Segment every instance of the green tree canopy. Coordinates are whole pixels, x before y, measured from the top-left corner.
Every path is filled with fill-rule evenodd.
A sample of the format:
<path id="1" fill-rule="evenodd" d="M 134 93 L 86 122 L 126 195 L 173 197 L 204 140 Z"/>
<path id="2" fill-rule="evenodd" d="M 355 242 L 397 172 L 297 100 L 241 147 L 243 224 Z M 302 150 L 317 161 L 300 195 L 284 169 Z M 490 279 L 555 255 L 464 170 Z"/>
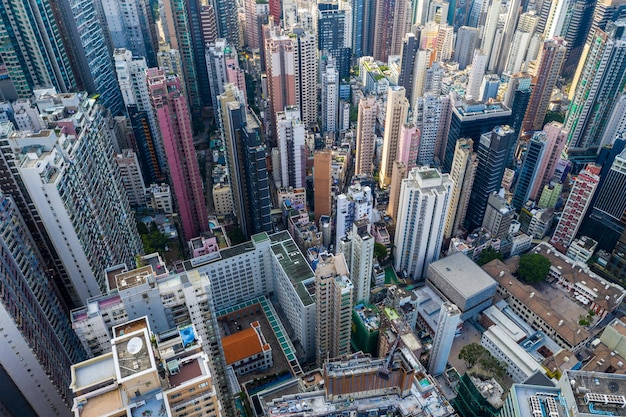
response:
<path id="1" fill-rule="evenodd" d="M 478 265 L 480 266 L 484 265 L 495 259 L 503 260 L 503 255 L 498 251 L 491 247 L 489 247 L 480 252 L 477 262 Z"/>
<path id="2" fill-rule="evenodd" d="M 476 343 L 472 343 L 463 347 L 460 351 L 458 357 L 466 363 L 467 367 L 471 368 L 478 362 L 482 359 L 489 356 L 489 352 L 482 346 Z"/>
<path id="3" fill-rule="evenodd" d="M 545 257 L 539 254 L 533 253 L 529 253 L 521 255 L 518 270 L 519 277 L 529 283 L 535 283 L 543 281 L 547 276 L 551 265 L 549 260 Z"/>
<path id="4" fill-rule="evenodd" d="M 388 254 L 386 246 L 378 242 L 375 242 L 374 247 L 374 256 L 380 261 L 384 260 L 387 256 Z"/>

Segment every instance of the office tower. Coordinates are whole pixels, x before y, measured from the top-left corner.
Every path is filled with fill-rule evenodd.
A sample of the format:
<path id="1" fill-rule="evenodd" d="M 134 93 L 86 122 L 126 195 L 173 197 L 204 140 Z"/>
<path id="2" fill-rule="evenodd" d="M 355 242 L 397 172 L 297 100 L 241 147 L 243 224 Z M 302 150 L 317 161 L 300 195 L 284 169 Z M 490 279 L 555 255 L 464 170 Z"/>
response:
<path id="1" fill-rule="evenodd" d="M 194 149 L 190 113 L 186 98 L 180 92 L 180 79 L 176 76 L 165 76 L 162 70 L 154 68 L 149 68 L 146 73 L 150 97 L 158 122 L 167 160 L 170 180 L 177 204 L 176 209 L 183 227 L 183 235 L 185 240 L 190 240 L 208 229 L 208 215 L 196 153 Z"/>
<path id="2" fill-rule="evenodd" d="M 511 115 L 509 124 L 518 135 L 518 137 L 522 127 L 524 118 L 532 92 L 531 88 L 532 78 L 529 74 L 524 73 L 520 73 L 512 76 L 509 80 L 503 103 L 511 109 Z"/>
<path id="3" fill-rule="evenodd" d="M 57 17 L 57 23 L 60 27 L 68 58 L 77 81 L 78 88 L 100 95 L 100 103 L 109 109 L 114 116 L 122 113 L 123 106 L 110 53 L 105 42 L 104 30 L 98 16 L 97 7 L 95 0 L 67 0 L 53 7 L 56 13 L 60 13 Z"/>
<path id="4" fill-rule="evenodd" d="M 479 142 L 482 134 L 490 132 L 496 127 L 508 123 L 511 117 L 512 112 L 506 105 L 497 102 L 491 103 L 488 106 L 483 103 L 475 103 L 463 101 L 453 106 L 449 131 L 447 137 L 443 162 L 443 171 L 448 173 L 451 169 L 456 141 L 461 138 L 471 138 L 474 142 L 474 148 L 477 152 Z M 512 158 L 513 155 L 512 150 L 508 158 Z M 509 126 L 506 131 L 513 131 Z M 512 149 L 516 145 L 513 142 L 511 145 Z"/>
<path id="5" fill-rule="evenodd" d="M 610 167 L 606 175 L 600 182 L 597 188 L 597 197 L 592 199 L 591 209 L 587 213 L 581 226 L 580 233 L 592 238 L 598 242 L 598 248 L 608 251 L 612 251 L 625 228 L 626 224 L 626 193 L 624 193 L 626 185 L 626 149 L 616 157 Z"/>
<path id="6" fill-rule="evenodd" d="M 506 238 L 509 234 L 509 229 L 516 213 L 513 207 L 509 205 L 505 199 L 497 193 L 493 192 L 489 196 L 482 225 L 482 227 L 489 231 L 492 237 L 502 240 Z"/>
<path id="7" fill-rule="evenodd" d="M 71 394 L 68 388 L 71 377 L 69 369 L 72 363 L 86 359 L 86 354 L 70 325 L 68 312 L 58 293 L 50 287 L 46 262 L 41 256 L 13 199 L 0 191 L 0 245 L 3 255 L 0 259 L 0 264 L 3 272 L 0 276 L 0 285 L 3 290 L 0 299 L 0 320 L 4 339 L 0 347 L 0 372 L 3 381 L 0 393 L 0 407 L 11 415 L 30 414 L 34 415 L 61 416 L 68 415 Z"/>
<path id="8" fill-rule="evenodd" d="M 454 59 L 459 65 L 459 69 L 462 70 L 472 63 L 474 52 L 477 49 L 479 40 L 479 31 L 476 27 L 461 26 L 458 30 L 455 46 L 454 55 Z"/>
<path id="9" fill-rule="evenodd" d="M 126 110 L 134 133 L 138 156 L 145 177 L 149 183 L 156 183 L 164 181 L 167 168 L 167 163 L 164 150 L 160 138 L 160 133 L 153 108 L 149 96 L 145 73 L 147 68 L 145 59 L 140 57 L 133 57 L 131 51 L 121 48 L 114 51 L 114 59 L 118 82 Z"/>
<path id="10" fill-rule="evenodd" d="M 521 15 L 519 21 L 518 26 L 513 35 L 510 49 L 506 63 L 504 67 L 504 72 L 511 74 L 515 74 L 519 72 L 523 69 L 523 64 L 528 61 L 527 54 L 531 39 L 534 33 L 538 18 L 532 11 Z"/>
<path id="11" fill-rule="evenodd" d="M 219 123 L 219 105 L 217 99 L 219 95 L 224 93 L 226 84 L 230 83 L 236 85 L 243 94 L 245 100 L 246 90 L 245 78 L 243 70 L 239 67 L 239 63 L 237 50 L 224 39 L 220 38 L 215 40 L 215 42 L 207 45 L 205 52 L 206 69 L 208 76 L 208 82 L 210 87 L 213 110 L 216 123 Z"/>
<path id="12" fill-rule="evenodd" d="M 572 87 L 574 95 L 565 120 L 565 128 L 569 131 L 568 144 L 568 149 L 577 148 L 589 149 L 602 147 L 600 140 L 604 135 L 607 123 L 617 97 L 622 90 L 626 76 L 626 20 L 620 20 L 607 26 L 607 32 L 597 29 L 590 34 L 590 41 L 585 48 L 584 58 L 580 61 Z"/>
<path id="13" fill-rule="evenodd" d="M 451 101 L 449 95 L 440 95 L 430 92 L 417 99 L 416 104 L 413 108 L 413 115 L 416 126 L 420 133 L 420 137 L 417 161 L 417 165 L 430 165 L 442 160 L 443 152 L 445 145 L 452 114 Z"/>
<path id="14" fill-rule="evenodd" d="M 255 233 L 272 230 L 270 217 L 271 205 L 265 147 L 261 144 L 260 130 L 260 123 L 252 113 L 247 111 L 243 95 L 234 84 L 226 84 L 224 93 L 218 97 L 224 145 L 226 149 L 226 158 L 235 211 L 241 229 L 244 235 L 248 237 Z"/>
<path id="15" fill-rule="evenodd" d="M 556 166 L 560 158 L 566 142 L 568 132 L 564 129 L 562 124 L 557 122 L 551 122 L 544 126 L 543 131 L 545 134 L 545 144 L 544 155 L 537 169 L 537 177 L 529 191 L 528 198 L 536 202 L 544 186 L 550 183 L 554 174 Z"/>
<path id="16" fill-rule="evenodd" d="M 283 112 L 278 112 L 276 116 L 277 124 L 277 139 L 280 155 L 281 164 L 280 168 L 282 177 L 282 187 L 302 188 L 305 184 L 306 170 L 306 157 L 307 155 L 305 141 L 305 127 L 300 119 L 300 109 L 296 106 L 286 106 Z"/>
<path id="17" fill-rule="evenodd" d="M 578 175 L 563 209 L 559 222 L 550 241 L 553 245 L 557 243 L 565 247 L 569 245 L 576 236 L 595 192 L 599 181 L 600 167 L 589 163 Z"/>
<path id="18" fill-rule="evenodd" d="M 425 275 L 427 265 L 438 259 L 442 243 L 445 224 L 445 218 L 449 208 L 452 183 L 447 174 L 441 174 L 437 169 L 426 167 L 418 167 L 410 171 L 407 178 L 402 181 L 395 234 L 394 265 L 396 270 L 407 274 L 407 276 L 416 281 L 422 280 Z"/>
<path id="19" fill-rule="evenodd" d="M 366 219 L 355 220 L 352 226 L 352 231 L 350 235 L 351 241 L 351 250 L 349 264 L 350 277 L 354 287 L 353 305 L 362 302 L 369 304 L 370 287 L 374 257 L 374 248 L 375 240 L 370 232 L 371 222 Z"/>
<path id="20" fill-rule="evenodd" d="M 225 38 L 228 42 L 230 44 L 237 48 L 241 46 L 240 32 L 237 8 L 237 3 L 227 0 L 216 0 L 214 2 L 218 27 L 218 34 L 220 38 Z"/>
<path id="21" fill-rule="evenodd" d="M 417 37 L 411 32 L 404 34 L 401 51 L 401 58 L 400 71 L 398 77 L 398 85 L 404 87 L 409 103 L 413 103 L 412 92 L 413 94 L 414 73 L 415 61 L 419 47 L 419 43 Z"/>
<path id="22" fill-rule="evenodd" d="M 209 97 L 201 97 L 198 70 L 206 74 L 205 67 L 206 63 L 202 62 L 203 66 L 197 67 L 197 57 L 202 56 L 204 62 L 204 54 L 196 54 L 192 26 L 199 26 L 199 17 L 194 21 L 190 15 L 189 4 L 184 0 L 164 0 L 162 10 L 161 21 L 167 28 L 167 32 L 165 40 L 170 45 L 172 49 L 176 49 L 180 55 L 181 64 L 180 72 L 176 74 L 185 86 L 185 91 L 190 109 L 198 113 L 203 105 L 203 101 L 209 99 Z"/>
<path id="23" fill-rule="evenodd" d="M 356 152 L 355 175 L 372 175 L 376 136 L 375 131 L 378 107 L 374 96 L 360 99 L 358 107 L 358 113 L 356 139 Z"/>
<path id="24" fill-rule="evenodd" d="M 532 131 L 541 130 L 553 90 L 560 73 L 561 66 L 564 60 L 566 52 L 565 42 L 560 37 L 544 41 L 541 58 L 535 78 L 536 80 L 525 115 L 523 124 L 521 134 L 525 134 Z"/>
<path id="25" fill-rule="evenodd" d="M 144 57 L 151 68 L 157 65 L 156 57 L 156 53 L 158 49 L 158 41 L 154 24 L 154 20 L 149 2 L 145 0 L 122 1 L 116 0 L 101 0 L 104 13 L 106 24 L 113 48 L 124 48 L 130 50 L 134 56 Z"/>
<path id="26" fill-rule="evenodd" d="M 548 140 L 544 131 L 536 131 L 533 135 L 527 145 L 527 149 L 523 157 L 523 161 L 517 181 L 512 201 L 512 206 L 519 210 L 525 205 L 529 198 L 531 190 L 539 180 L 542 173 L 539 170 L 543 160 L 546 156 L 546 149 Z"/>
<path id="27" fill-rule="evenodd" d="M 603 136 L 601 139 L 601 143 L 612 146 L 616 138 L 626 137 L 626 94 L 622 93 L 618 95 L 618 96 L 612 110 Z"/>
<path id="28" fill-rule="evenodd" d="M 350 279 L 350 274 L 343 254 L 336 255 L 324 255 L 315 271 L 316 332 L 316 363 L 320 366 L 325 360 L 343 355 L 350 352 L 351 315 L 352 311 L 354 286 Z"/>
<path id="29" fill-rule="evenodd" d="M 142 252 L 142 246 L 113 155 L 106 111 L 91 98 L 87 98 L 83 95 L 66 93 L 39 97 L 38 104 L 41 109 L 54 109 L 55 115 L 49 121 L 57 130 L 43 130 L 36 134 L 29 132 L 21 132 L 8 138 L 13 148 L 25 150 L 22 161 L 15 169 L 38 217 L 41 218 L 55 249 L 68 274 L 68 279 L 64 283 L 73 301 L 78 304 L 83 303 L 90 297 L 98 295 L 105 289 L 104 270 L 111 265 L 134 261 L 134 256 Z M 30 146 L 39 146 L 40 152 L 29 152 Z"/>
<path id="30" fill-rule="evenodd" d="M 316 6 L 318 7 L 317 24 L 317 46 L 320 52 L 324 54 L 328 54 L 334 58 L 340 80 L 349 76 L 350 64 L 352 53 L 352 19 L 347 10 L 341 9 L 337 3 L 325 3 L 321 2 Z"/>
<path id="31" fill-rule="evenodd" d="M 488 54 L 478 49 L 474 51 L 474 55 L 472 61 L 472 68 L 469 75 L 466 94 L 466 98 L 469 100 L 479 101 L 479 93 L 481 84 L 487 68 L 488 60 Z"/>
<path id="32" fill-rule="evenodd" d="M 314 210 L 316 223 L 319 219 L 322 215 L 331 216 L 332 198 L 332 152 L 329 148 L 321 151 L 316 151 L 314 155 L 313 180 L 314 182 Z"/>
<path id="33" fill-rule="evenodd" d="M 389 189 L 389 200 L 387 208 L 387 214 L 395 221 L 397 220 L 398 208 L 401 190 L 402 180 L 406 178 L 409 171 L 404 163 L 400 161 L 395 161 L 393 166 L 391 183 Z"/>
<path id="34" fill-rule="evenodd" d="M 490 69 L 498 74 L 502 73 L 505 67 L 509 53 L 512 46 L 512 40 L 514 33 L 517 28 L 529 26 L 526 17 L 522 19 L 519 13 L 524 9 L 521 0 L 508 1 L 505 7 L 503 7 L 498 26 L 501 33 L 501 37 L 499 43 L 499 48 L 496 52 L 495 56 L 491 56 Z"/>
<path id="35" fill-rule="evenodd" d="M 329 132 L 334 133 L 338 131 L 338 117 L 339 95 L 339 75 L 335 66 L 334 59 L 331 58 L 327 61 L 324 72 L 322 74 L 321 92 L 322 124 L 321 133 Z"/>
<path id="36" fill-rule="evenodd" d="M 389 86 L 387 90 L 387 105 L 385 119 L 385 126 L 381 164 L 379 180 L 381 187 L 387 186 L 391 183 L 391 178 L 393 163 L 397 159 L 398 151 L 398 145 L 401 128 L 406 121 L 408 112 L 409 104 L 405 96 L 405 91 L 403 87 L 393 87 Z"/>
<path id="37" fill-rule="evenodd" d="M 404 163 L 408 170 L 410 170 L 416 166 L 420 139 L 420 133 L 413 123 L 404 123 L 400 130 L 400 137 L 398 143 L 398 150 L 396 159 Z"/>
<path id="38" fill-rule="evenodd" d="M 16 91 L 17 97 L 30 99 L 33 89 L 44 86 L 53 87 L 58 91 L 65 92 L 77 88 L 79 84 L 68 56 L 68 51 L 63 39 L 63 35 L 49 2 L 32 3 L 15 1 L 1 4 L 1 23 L 0 36 L 2 43 L 0 50 L 0 56 L 6 68 L 8 76 Z"/>
<path id="39" fill-rule="evenodd" d="M 575 0 L 566 4 L 567 9 L 563 18 L 561 29 L 557 34 L 565 39 L 568 52 L 564 63 L 561 72 L 564 77 L 571 78 L 575 72 L 592 25 L 594 10 L 600 2 L 592 0 Z M 618 20 L 616 18 L 611 20 Z M 601 28 L 604 30 L 605 26 Z"/>
<path id="40" fill-rule="evenodd" d="M 473 141 L 470 139 L 460 139 L 456 144 L 454 157 L 450 175 L 453 185 L 450 196 L 450 206 L 446 218 L 444 237 L 450 239 L 464 223 L 466 213 L 475 177 L 478 164 L 477 156 L 473 149 Z"/>
<path id="41" fill-rule="evenodd" d="M 390 55 L 399 55 L 401 51 L 402 40 L 405 33 L 409 32 L 411 22 L 409 10 L 409 3 L 405 0 L 381 0 L 376 2 L 375 24 L 373 28 L 369 28 L 374 31 L 373 38 L 373 57 L 377 60 L 386 62 Z"/>
<path id="42" fill-rule="evenodd" d="M 473 230 L 482 225 L 489 195 L 495 191 L 499 191 L 505 169 L 516 142 L 516 136 L 514 131 L 508 126 L 497 126 L 490 132 L 481 135 L 477 152 L 478 162 L 475 179 L 468 207 L 465 225 L 466 230 Z"/>
<path id="43" fill-rule="evenodd" d="M 448 359 L 457 330 L 460 321 L 461 313 L 457 306 L 449 302 L 444 302 L 441 306 L 437 323 L 437 329 L 433 341 L 433 346 L 430 352 L 428 367 L 428 373 L 436 377 L 445 371 L 447 365 Z"/>
<path id="44" fill-rule="evenodd" d="M 146 199 L 145 193 L 146 185 L 144 182 L 139 165 L 139 162 L 136 153 L 130 149 L 124 149 L 123 153 L 115 155 L 115 161 L 119 170 L 121 179 L 130 205 L 134 207 L 144 206 Z"/>
<path id="45" fill-rule="evenodd" d="M 336 207 L 336 229 L 336 247 L 340 246 L 337 242 L 352 230 L 352 225 L 356 220 L 367 219 L 371 224 L 372 220 L 373 202 L 373 197 L 371 188 L 367 186 L 363 186 L 356 184 L 349 187 L 346 193 L 337 196 Z"/>

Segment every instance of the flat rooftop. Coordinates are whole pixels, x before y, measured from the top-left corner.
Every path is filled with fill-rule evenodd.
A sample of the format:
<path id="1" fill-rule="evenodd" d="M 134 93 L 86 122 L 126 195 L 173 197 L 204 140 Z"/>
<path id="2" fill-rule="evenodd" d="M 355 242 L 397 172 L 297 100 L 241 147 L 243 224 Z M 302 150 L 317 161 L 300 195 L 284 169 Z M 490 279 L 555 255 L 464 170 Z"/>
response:
<path id="1" fill-rule="evenodd" d="M 538 404 L 540 408 L 542 403 L 546 409 L 548 402 L 557 406 L 559 416 L 568 416 L 567 412 L 563 407 L 560 401 L 561 397 L 560 389 L 551 387 L 532 385 L 514 384 L 511 389 L 509 394 L 519 410 L 519 415 L 524 416 L 533 416 L 533 403 Z M 554 400 L 554 404 L 551 400 L 550 399 Z"/>
<path id="2" fill-rule="evenodd" d="M 116 380 L 115 363 L 113 353 L 107 353 L 79 363 L 71 366 L 72 380 L 70 388 L 75 392 L 78 392 L 106 381 Z"/>
<path id="3" fill-rule="evenodd" d="M 184 363 L 185 364 L 180 365 L 178 373 L 169 376 L 168 380 L 172 388 L 179 386 L 187 382 L 195 379 L 204 375 L 209 375 L 210 373 L 201 357 L 197 357 L 193 361 Z"/>
<path id="4" fill-rule="evenodd" d="M 82 404 L 80 414 L 81 417 L 99 417 L 107 415 L 116 411 L 119 411 L 125 408 L 122 401 L 121 390 L 120 388 L 89 398 L 84 402 L 79 401 L 78 403 Z"/>
<path id="5" fill-rule="evenodd" d="M 568 370 L 562 377 L 560 385 L 562 390 L 568 390 L 576 400 L 574 406 L 580 414 L 600 414 L 618 416 L 626 416 L 626 375 Z M 606 414 L 609 412 L 613 414 Z"/>
<path id="6" fill-rule="evenodd" d="M 149 370 L 156 368 L 151 350 L 151 342 L 146 328 L 141 331 L 136 332 L 116 338 L 112 340 L 112 348 L 118 371 L 118 378 L 121 380 L 125 378 L 134 376 Z"/>
<path id="7" fill-rule="evenodd" d="M 121 291 L 143 284 L 146 282 L 148 276 L 152 275 L 154 273 L 151 265 L 147 265 L 130 271 L 120 273 L 115 276 L 115 288 Z"/>
<path id="8" fill-rule="evenodd" d="M 498 285 L 496 281 L 471 259 L 462 253 L 456 253 L 429 264 L 427 276 L 431 281 L 431 273 L 435 273 L 444 278 L 447 284 L 451 286 L 466 299 L 470 298 L 490 287 Z"/>
<path id="9" fill-rule="evenodd" d="M 312 295 L 306 288 L 304 282 L 315 279 L 315 275 L 293 240 L 287 231 L 283 231 L 270 236 L 272 243 L 271 249 L 285 273 L 290 280 L 303 304 L 307 306 L 314 303 Z"/>

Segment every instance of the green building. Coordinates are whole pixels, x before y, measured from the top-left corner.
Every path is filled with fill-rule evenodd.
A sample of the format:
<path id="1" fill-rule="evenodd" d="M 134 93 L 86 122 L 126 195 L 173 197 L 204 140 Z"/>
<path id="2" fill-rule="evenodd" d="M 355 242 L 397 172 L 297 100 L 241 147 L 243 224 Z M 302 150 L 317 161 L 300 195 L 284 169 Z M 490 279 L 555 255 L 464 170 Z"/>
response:
<path id="1" fill-rule="evenodd" d="M 373 357 L 377 357 L 379 332 L 379 310 L 374 306 L 369 306 L 362 304 L 358 304 L 353 308 L 352 317 L 352 329 L 351 336 L 353 348 L 357 351 L 361 351 L 365 353 L 370 353 Z"/>
<path id="2" fill-rule="evenodd" d="M 495 379 L 491 378 L 483 380 L 477 377 L 471 376 L 466 373 L 461 377 L 457 387 L 457 396 L 452 402 L 452 404 L 458 414 L 463 417 L 492 417 L 499 416 L 503 403 L 502 399 L 504 395 L 504 391 Z"/>

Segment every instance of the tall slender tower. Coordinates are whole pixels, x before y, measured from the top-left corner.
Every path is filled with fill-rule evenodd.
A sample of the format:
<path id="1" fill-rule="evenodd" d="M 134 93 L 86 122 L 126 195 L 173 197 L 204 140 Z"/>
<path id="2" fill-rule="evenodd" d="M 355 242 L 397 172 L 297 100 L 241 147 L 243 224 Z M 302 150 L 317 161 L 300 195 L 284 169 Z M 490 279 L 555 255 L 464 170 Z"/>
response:
<path id="1" fill-rule="evenodd" d="M 540 63 L 536 74 L 535 83 L 526 112 L 522 128 L 522 133 L 538 130 L 541 130 L 551 97 L 553 88 L 555 87 L 566 52 L 565 41 L 560 38 L 554 38 L 544 42 Z"/>
<path id="2" fill-rule="evenodd" d="M 585 47 L 584 57 L 579 63 L 573 83 L 572 88 L 574 95 L 565 120 L 565 128 L 569 131 L 568 148 L 596 149 L 603 145 L 600 141 L 604 134 L 609 117 L 616 99 L 623 88 L 626 77 L 626 20 L 618 20 L 617 22 L 608 25 L 606 33 L 598 28 L 590 35 L 590 40 Z"/>
<path id="3" fill-rule="evenodd" d="M 317 31 L 318 36 L 317 41 L 318 48 L 321 53 L 327 53 L 335 59 L 336 67 L 340 78 L 349 77 L 350 61 L 352 54 L 352 20 L 349 12 L 341 8 L 338 3 L 328 2 L 318 2 Z"/>
<path id="4" fill-rule="evenodd" d="M 278 141 L 281 163 L 282 186 L 286 187 L 301 188 L 305 186 L 306 168 L 306 158 L 305 129 L 304 125 L 300 119 L 300 112 L 298 106 L 287 106 L 283 111 L 276 114 L 277 124 Z"/>
<path id="5" fill-rule="evenodd" d="M 295 84 L 296 104 L 300 107 L 302 121 L 307 128 L 317 126 L 318 108 L 317 92 L 318 78 L 317 39 L 315 34 L 302 28 L 296 27 L 291 29 L 294 36 L 294 66 Z"/>
<path id="6" fill-rule="evenodd" d="M 208 216 L 197 157 L 193 144 L 193 140 L 190 113 L 186 99 L 180 92 L 181 83 L 177 76 L 165 76 L 162 70 L 155 68 L 150 68 L 146 73 L 150 97 L 157 117 L 169 168 L 170 178 L 177 204 L 177 211 L 181 220 L 185 239 L 190 240 L 208 229 Z"/>
<path id="7" fill-rule="evenodd" d="M 543 130 L 546 136 L 544 155 L 537 170 L 538 175 L 531 188 L 529 194 L 529 199 L 537 202 L 539 198 L 544 186 L 549 184 L 554 174 L 555 169 L 564 148 L 568 132 L 564 129 L 562 124 L 557 122 L 551 122 L 544 126 Z"/>
<path id="8" fill-rule="evenodd" d="M 315 271 L 315 284 L 316 290 L 315 294 L 316 306 L 316 343 L 317 347 L 316 356 L 316 363 L 320 365 L 329 358 L 334 358 L 350 352 L 351 308 L 345 308 L 353 305 L 353 297 L 354 287 L 351 281 L 344 254 L 328 255 L 320 261 Z"/>
<path id="9" fill-rule="evenodd" d="M 449 302 L 444 302 L 440 309 L 435 336 L 433 339 L 433 346 L 430 355 L 428 366 L 428 370 L 431 375 L 437 376 L 444 372 L 447 364 L 448 359 L 460 319 L 461 313 L 457 306 Z"/>
<path id="10" fill-rule="evenodd" d="M 450 174 L 450 178 L 454 184 L 451 191 L 450 206 L 446 219 L 446 223 L 444 237 L 449 239 L 455 233 L 464 222 L 475 177 L 478 164 L 477 156 L 473 149 L 473 140 L 469 139 L 460 139 L 456 144 L 453 162 Z"/>
<path id="11" fill-rule="evenodd" d="M 339 92 L 339 76 L 333 58 L 327 60 L 325 68 L 322 74 L 321 92 L 322 124 L 321 129 L 322 133 L 329 132 L 334 133 L 338 131 Z"/>
<path id="12" fill-rule="evenodd" d="M 269 110 L 271 121 L 271 130 L 276 138 L 276 113 L 284 110 L 286 106 L 297 104 L 296 91 L 295 54 L 297 53 L 292 39 L 287 36 L 279 36 L 272 34 L 265 42 L 265 49 L 267 78 L 269 102 Z"/>
<path id="13" fill-rule="evenodd" d="M 425 276 L 427 265 L 438 259 L 444 234 L 445 218 L 449 208 L 452 183 L 447 174 L 441 174 L 437 169 L 426 167 L 418 167 L 409 172 L 408 178 L 403 180 L 400 196 L 400 200 L 395 233 L 394 266 L 396 270 L 406 272 L 412 280 L 421 280 Z"/>
<path id="14" fill-rule="evenodd" d="M 572 242 L 576 235 L 585 215 L 600 179 L 599 175 L 601 167 L 589 163 L 586 168 L 581 171 L 577 177 L 564 208 L 560 219 L 550 243 L 557 243 L 566 247 Z"/>
<path id="15" fill-rule="evenodd" d="M 371 222 L 366 219 L 355 220 L 352 226 L 351 239 L 350 272 L 351 279 L 354 285 L 354 300 L 353 305 L 359 302 L 369 303 L 370 285 L 372 274 L 375 241 L 370 232 Z"/>
<path id="16" fill-rule="evenodd" d="M 376 8 L 374 32 L 373 53 L 374 59 L 386 62 L 390 55 L 399 55 L 401 51 L 401 46 L 405 33 L 409 32 L 409 27 L 411 23 L 409 7 L 409 3 L 405 0 L 381 0 L 376 2 Z"/>
<path id="17" fill-rule="evenodd" d="M 2 296 L 0 298 L 0 319 L 4 340 L 0 347 L 0 371 L 3 387 L 0 391 L 0 409 L 6 409 L 11 416 L 27 413 L 34 415 L 68 416 L 72 397 L 69 387 L 71 380 L 70 365 L 88 358 L 69 321 L 69 313 L 55 291 L 51 290 L 45 261 L 41 256 L 13 199 L 0 191 L 0 248 L 3 254 L 0 258 Z"/>
<path id="18" fill-rule="evenodd" d="M 332 204 L 332 197 L 331 193 L 332 189 L 332 152 L 329 148 L 324 150 L 318 151 L 314 154 L 314 170 L 313 174 L 314 188 L 314 210 L 316 223 L 319 219 L 322 215 L 331 216 Z"/>
<path id="19" fill-rule="evenodd" d="M 358 110 L 356 148 L 356 152 L 355 175 L 372 175 L 376 137 L 375 132 L 377 113 L 377 106 L 375 97 L 369 97 L 363 98 L 359 101 Z"/>
<path id="20" fill-rule="evenodd" d="M 458 29 L 457 36 L 455 45 L 454 58 L 458 63 L 461 70 L 465 69 L 472 61 L 474 50 L 478 47 L 479 43 L 480 32 L 477 28 L 466 26 L 462 26 Z"/>
<path id="21" fill-rule="evenodd" d="M 357 184 L 349 187 L 346 193 L 342 194 L 337 197 L 336 208 L 336 247 L 338 247 L 339 240 L 352 231 L 352 225 L 356 220 L 365 219 L 372 222 L 373 199 L 371 187 L 367 186 L 362 187 Z"/>
<path id="22" fill-rule="evenodd" d="M 379 181 L 381 186 L 388 186 L 391 181 L 393 162 L 397 160 L 398 154 L 398 146 L 401 128 L 406 121 L 408 113 L 409 103 L 405 96 L 405 91 L 403 87 L 388 87 L 387 94 L 387 105 L 385 121 L 385 128 Z"/>
<path id="23" fill-rule="evenodd" d="M 401 51 L 401 63 L 400 72 L 398 76 L 398 85 L 404 87 L 408 95 L 407 97 L 409 103 L 413 103 L 412 92 L 413 94 L 413 85 L 415 61 L 419 47 L 419 42 L 417 37 L 411 32 L 404 34 Z"/>
<path id="24" fill-rule="evenodd" d="M 535 182 L 538 182 L 541 174 L 539 169 L 546 154 L 546 149 L 548 140 L 544 131 L 538 131 L 533 134 L 530 140 L 524 156 L 524 160 L 517 181 L 511 205 L 519 211 L 525 205 L 529 197 L 531 189 L 534 187 Z"/>

